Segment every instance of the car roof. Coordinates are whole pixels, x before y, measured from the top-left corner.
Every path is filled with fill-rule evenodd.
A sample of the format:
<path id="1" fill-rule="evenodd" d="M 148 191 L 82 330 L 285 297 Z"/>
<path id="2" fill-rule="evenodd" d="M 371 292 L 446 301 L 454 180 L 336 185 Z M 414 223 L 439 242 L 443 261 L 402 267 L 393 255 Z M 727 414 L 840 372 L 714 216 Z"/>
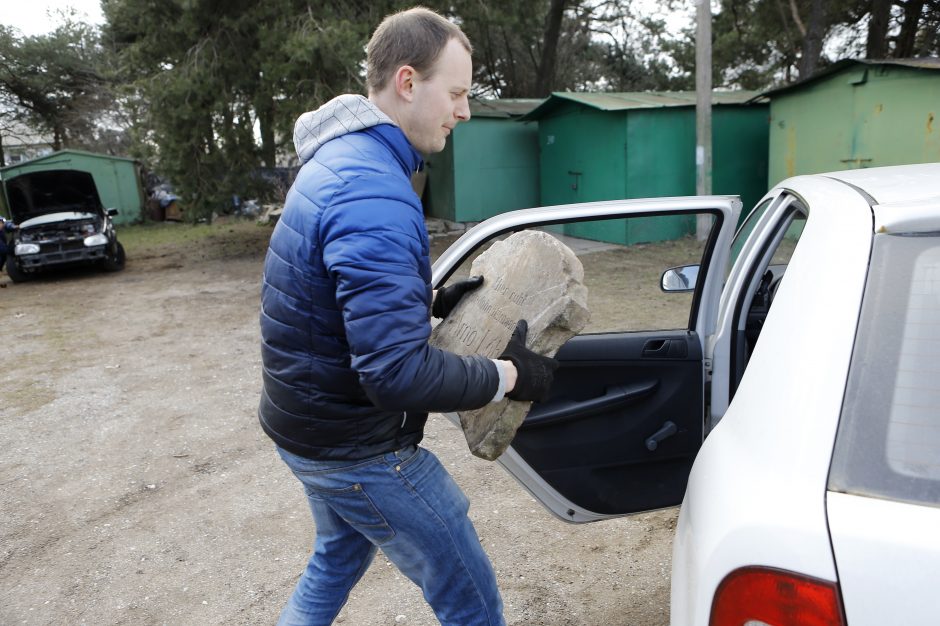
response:
<path id="1" fill-rule="evenodd" d="M 850 185 L 866 195 L 874 213 L 873 232 L 885 234 L 916 233 L 934 233 L 940 231 L 940 163 L 919 164 L 833 172 L 821 175 Z"/>
<path id="2" fill-rule="evenodd" d="M 940 203 L 940 163 L 921 164 L 859 169 L 826 173 L 820 175 L 839 180 L 863 191 L 874 200 L 874 204 L 883 205 L 919 203 L 933 199 Z"/>

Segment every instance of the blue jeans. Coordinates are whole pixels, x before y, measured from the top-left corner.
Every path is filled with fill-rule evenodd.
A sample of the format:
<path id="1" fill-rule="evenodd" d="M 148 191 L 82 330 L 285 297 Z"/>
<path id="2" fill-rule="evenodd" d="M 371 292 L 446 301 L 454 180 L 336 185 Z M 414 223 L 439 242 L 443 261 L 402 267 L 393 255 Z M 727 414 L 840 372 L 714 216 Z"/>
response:
<path id="1" fill-rule="evenodd" d="M 360 461 L 319 461 L 300 457 L 278 447 L 278 453 L 304 486 L 316 527 L 316 538 L 312 555 L 280 617 L 279 625 L 330 625 L 348 599 L 349 592 L 366 571 L 379 547 L 406 577 L 421 587 L 425 598 L 443 626 L 503 625 L 502 605 L 493 569 L 468 516 L 469 501 L 436 457 L 424 448 L 412 446 Z"/>

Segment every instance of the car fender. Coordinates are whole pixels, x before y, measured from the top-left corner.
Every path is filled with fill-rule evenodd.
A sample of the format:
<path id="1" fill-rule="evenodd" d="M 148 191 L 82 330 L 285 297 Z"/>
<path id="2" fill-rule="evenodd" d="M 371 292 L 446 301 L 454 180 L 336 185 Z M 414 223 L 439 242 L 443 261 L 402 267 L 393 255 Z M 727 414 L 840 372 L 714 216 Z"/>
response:
<path id="1" fill-rule="evenodd" d="M 780 186 L 801 198 L 809 209 L 808 220 L 741 383 L 723 419 L 708 436 L 694 464 L 681 511 L 674 544 L 672 587 L 672 624 L 707 624 L 714 592 L 723 578 L 734 569 L 751 564 L 777 567 L 828 580 L 836 580 L 825 509 L 827 478 L 870 256 L 872 233 L 872 209 L 861 195 L 845 183 L 818 177 L 802 177 L 786 181 Z"/>

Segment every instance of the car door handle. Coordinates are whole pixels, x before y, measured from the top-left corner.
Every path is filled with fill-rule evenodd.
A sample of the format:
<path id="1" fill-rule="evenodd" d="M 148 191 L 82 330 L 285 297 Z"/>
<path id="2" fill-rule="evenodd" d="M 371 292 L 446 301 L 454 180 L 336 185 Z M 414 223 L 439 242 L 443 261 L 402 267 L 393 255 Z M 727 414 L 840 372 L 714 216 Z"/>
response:
<path id="1" fill-rule="evenodd" d="M 607 388 L 605 394 L 601 396 L 582 401 L 567 401 L 549 405 L 544 410 L 540 407 L 528 415 L 522 425 L 523 428 L 538 427 L 565 421 L 580 419 L 635 402 L 652 394 L 658 385 L 658 380 Z"/>
<path id="2" fill-rule="evenodd" d="M 667 339 L 650 339 L 643 345 L 642 354 L 642 358 L 664 358 L 675 359 L 686 358 L 688 355 L 688 344 L 683 340 L 669 338 Z"/>

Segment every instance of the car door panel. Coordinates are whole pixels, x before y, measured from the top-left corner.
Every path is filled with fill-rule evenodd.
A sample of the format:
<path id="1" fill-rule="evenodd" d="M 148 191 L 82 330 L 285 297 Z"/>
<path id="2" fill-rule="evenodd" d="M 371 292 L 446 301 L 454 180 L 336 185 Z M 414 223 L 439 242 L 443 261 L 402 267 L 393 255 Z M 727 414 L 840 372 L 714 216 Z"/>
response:
<path id="1" fill-rule="evenodd" d="M 556 354 L 560 364 L 549 400 L 533 407 L 511 444 L 524 460 L 565 498 L 586 509 L 610 516 L 675 505 L 681 501 L 689 470 L 702 440 L 702 375 L 700 342 L 693 332 L 679 331 L 587 335 L 573 338 Z"/>
<path id="2" fill-rule="evenodd" d="M 433 267 L 433 285 L 439 288 L 476 249 L 493 238 L 524 229 L 584 221 L 696 214 L 711 215 L 713 225 L 704 246 L 700 272 L 691 303 L 689 327 L 677 330 L 608 332 L 577 336 L 568 341 L 555 356 L 560 363 L 548 401 L 534 405 L 509 447 L 497 461 L 551 512 L 567 522 L 582 523 L 680 504 L 692 464 L 703 437 L 706 364 L 704 348 L 715 328 L 724 272 L 708 268 L 725 268 L 740 204 L 738 198 L 714 196 L 613 201 L 530 209 L 499 215 L 473 228 L 445 251 Z M 460 425 L 458 414 L 446 414 L 451 421 Z"/>

